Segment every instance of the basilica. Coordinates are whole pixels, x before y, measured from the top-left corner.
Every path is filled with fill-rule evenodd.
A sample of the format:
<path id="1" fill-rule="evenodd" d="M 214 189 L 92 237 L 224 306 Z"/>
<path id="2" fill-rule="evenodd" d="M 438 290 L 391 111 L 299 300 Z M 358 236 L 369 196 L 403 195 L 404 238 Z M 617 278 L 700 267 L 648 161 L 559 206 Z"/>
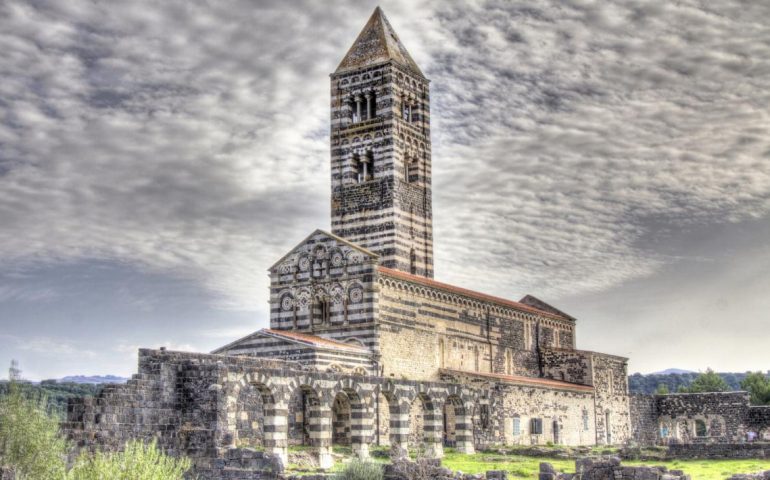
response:
<path id="1" fill-rule="evenodd" d="M 396 452 L 419 447 L 428 456 L 440 457 L 446 445 L 467 453 L 494 445 L 535 444 L 592 445 L 623 444 L 631 437 L 626 358 L 576 348 L 577 319 L 530 294 L 514 301 L 434 280 L 433 257 L 430 83 L 408 52 L 381 9 L 377 7 L 331 77 L 330 94 L 331 229 L 315 229 L 270 267 L 270 326 L 205 354 L 145 349 L 139 351 L 139 373 L 125 385 L 110 385 L 99 398 L 71 402 L 66 425 L 70 437 L 85 447 L 119 448 L 127 438 L 157 438 L 163 448 L 193 458 L 199 478 L 224 478 L 224 471 L 257 470 L 272 458 L 286 464 L 289 445 L 307 445 L 322 468 L 332 465 L 332 445 L 344 445 L 363 458 L 373 445 L 387 446 Z"/>
<path id="2" fill-rule="evenodd" d="M 621 442 L 628 436 L 627 358 L 576 349 L 576 319 L 530 294 L 517 301 L 496 297 L 433 279 L 432 195 L 429 81 L 411 57 L 380 8 L 376 9 L 331 77 L 331 231 L 316 230 L 270 267 L 270 327 L 212 352 L 218 354 L 284 359 L 323 371 L 423 381 L 455 382 L 472 385 L 496 382 L 506 393 L 500 397 L 497 412 L 502 421 L 499 442 L 589 444 Z"/>

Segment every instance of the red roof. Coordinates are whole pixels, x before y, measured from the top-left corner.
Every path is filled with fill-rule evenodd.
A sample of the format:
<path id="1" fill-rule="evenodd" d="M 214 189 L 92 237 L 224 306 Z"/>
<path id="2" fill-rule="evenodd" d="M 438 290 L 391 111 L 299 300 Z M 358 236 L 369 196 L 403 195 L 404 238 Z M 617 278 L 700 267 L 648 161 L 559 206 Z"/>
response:
<path id="1" fill-rule="evenodd" d="M 584 391 L 594 391 L 594 386 L 578 384 L 551 379 L 499 374 L 493 373 L 487 373 L 448 369 L 440 369 L 443 371 L 473 376 L 477 376 L 496 379 L 516 384 L 523 384 L 535 386 L 542 386 Z"/>
<path id="2" fill-rule="evenodd" d="M 313 346 L 324 348 L 330 348 L 349 351 L 359 353 L 371 353 L 368 349 L 362 346 L 342 342 L 304 333 L 293 331 L 266 329 L 262 329 L 260 333 L 281 337 Z"/>
<path id="3" fill-rule="evenodd" d="M 437 281 L 424 277 L 410 274 L 401 271 L 379 266 L 378 270 L 385 275 L 402 279 L 451 292 L 481 300 L 490 302 L 546 317 L 562 320 L 571 320 L 571 318 L 540 310 L 525 304 L 455 286 Z"/>

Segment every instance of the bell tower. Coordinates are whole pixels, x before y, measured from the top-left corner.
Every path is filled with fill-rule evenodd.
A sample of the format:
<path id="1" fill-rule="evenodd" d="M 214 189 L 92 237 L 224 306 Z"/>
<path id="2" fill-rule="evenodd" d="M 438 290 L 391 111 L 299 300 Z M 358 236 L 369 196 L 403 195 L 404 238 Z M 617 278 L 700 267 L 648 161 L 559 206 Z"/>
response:
<path id="1" fill-rule="evenodd" d="M 406 50 L 380 8 L 378 6 L 331 78 L 331 136 L 332 232 L 379 255 L 382 266 L 432 278 L 433 272 L 430 118 L 429 111 L 429 82 Z"/>

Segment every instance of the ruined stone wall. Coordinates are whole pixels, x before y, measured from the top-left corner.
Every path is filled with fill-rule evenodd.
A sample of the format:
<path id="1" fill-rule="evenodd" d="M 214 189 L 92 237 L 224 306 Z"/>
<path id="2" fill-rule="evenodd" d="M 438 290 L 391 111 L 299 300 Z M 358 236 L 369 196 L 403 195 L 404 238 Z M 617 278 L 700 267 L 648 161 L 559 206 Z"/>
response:
<path id="1" fill-rule="evenodd" d="M 770 441 L 770 407 L 749 406 L 749 394 L 745 392 L 715 392 L 708 393 L 632 396 L 631 409 L 634 440 L 641 445 L 666 444 L 687 451 L 682 445 L 710 445 L 714 444 L 733 445 L 748 441 L 750 436 L 748 432 L 753 432 L 754 441 Z M 693 446 L 692 455 L 698 455 L 699 449 Z M 717 455 L 720 450 L 716 446 L 713 454 Z"/>
<path id="2" fill-rule="evenodd" d="M 726 443 L 742 441 L 746 436 L 749 407 L 749 395 L 745 392 L 716 392 L 714 393 L 674 394 L 657 396 L 659 430 L 664 443 Z"/>
<path id="3" fill-rule="evenodd" d="M 475 403 L 479 393 L 466 387 L 444 383 L 407 381 L 315 371 L 290 362 L 244 357 L 141 349 L 139 373 L 125 385 L 110 385 L 97 397 L 73 401 L 69 404 L 67 421 L 62 424 L 63 430 L 79 447 L 118 451 L 127 440 L 158 438 L 161 447 L 172 454 L 181 454 L 190 457 L 202 478 L 224 478 L 209 473 L 227 466 L 234 472 L 240 468 L 233 463 L 239 446 L 261 446 L 266 453 L 285 461 L 294 423 L 301 421 L 303 441 L 319 459 L 319 465 L 329 465 L 335 433 L 344 432 L 344 444 L 349 444 L 355 453 L 365 456 L 375 437 L 376 407 L 387 411 L 389 443 L 403 450 L 408 446 L 410 423 L 418 429 L 413 441 L 422 443 L 429 456 L 441 456 L 444 425 L 441 412 L 446 401 L 458 401 L 455 430 L 460 451 L 474 451 L 467 414 Z M 419 419 L 410 422 L 410 406 L 420 401 L 424 412 Z M 336 403 L 341 397 L 350 405 L 334 412 Z M 299 398 L 302 408 L 293 407 Z"/>
<path id="4" fill-rule="evenodd" d="M 631 420 L 629 410 L 629 404 L 627 370 L 627 359 L 620 357 L 592 352 L 591 357 L 593 376 L 592 384 L 595 389 L 595 400 L 597 443 L 614 445 L 626 443 L 631 437 Z"/>
<path id="5" fill-rule="evenodd" d="M 629 397 L 629 409 L 631 421 L 631 440 L 637 445 L 651 446 L 657 444 L 658 434 L 658 425 L 657 421 L 658 415 L 656 396 L 652 395 L 633 395 Z"/>
<path id="6" fill-rule="evenodd" d="M 457 291 L 424 284 L 393 272 L 380 270 L 379 288 L 378 329 L 381 360 L 385 375 L 400 378 L 436 380 L 439 368 L 539 377 L 539 368 L 535 341 L 539 338 L 544 341 L 553 342 L 554 337 L 540 337 L 536 330 L 538 324 L 552 331 L 574 331 L 574 322 L 556 317 L 544 316 L 489 300 L 482 300 Z"/>

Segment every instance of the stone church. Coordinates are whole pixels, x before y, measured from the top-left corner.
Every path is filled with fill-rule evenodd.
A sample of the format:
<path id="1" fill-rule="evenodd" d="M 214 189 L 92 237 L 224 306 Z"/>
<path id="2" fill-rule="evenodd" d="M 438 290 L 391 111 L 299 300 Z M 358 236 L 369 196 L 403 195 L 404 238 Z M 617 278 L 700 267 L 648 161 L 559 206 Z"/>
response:
<path id="1" fill-rule="evenodd" d="M 276 358 L 293 361 L 321 370 L 402 379 L 474 383 L 494 380 L 511 389 L 503 403 L 512 416 L 519 413 L 519 426 L 505 429 L 506 441 L 581 444 L 622 442 L 628 434 L 626 358 L 575 349 L 576 319 L 529 294 L 516 302 L 433 280 L 432 196 L 429 82 L 399 39 L 381 9 L 377 8 L 331 77 L 331 232 L 316 230 L 270 267 L 270 329 L 262 330 L 214 351 L 218 354 Z M 530 417 L 548 418 L 537 435 L 531 437 Z"/>
<path id="2" fill-rule="evenodd" d="M 270 326 L 206 354 L 140 350 L 139 374 L 125 386 L 115 386 L 98 400 L 70 406 L 69 424 L 75 439 L 100 437 L 106 445 L 131 436 L 160 436 L 161 445 L 192 457 L 205 478 L 205 468 L 221 467 L 238 456 L 231 452 L 245 446 L 258 446 L 286 461 L 286 447 L 293 443 L 314 447 L 322 466 L 328 466 L 332 444 L 349 445 L 363 457 L 371 444 L 396 448 L 423 447 L 429 455 L 440 456 L 444 445 L 469 453 L 479 446 L 552 443 L 571 445 L 620 444 L 630 439 L 627 358 L 576 349 L 576 318 L 528 294 L 516 302 L 433 279 L 432 170 L 429 81 L 403 45 L 382 11 L 377 8 L 331 77 L 331 231 L 315 230 L 270 267 Z M 145 402 L 128 408 L 125 399 L 139 397 Z"/>

